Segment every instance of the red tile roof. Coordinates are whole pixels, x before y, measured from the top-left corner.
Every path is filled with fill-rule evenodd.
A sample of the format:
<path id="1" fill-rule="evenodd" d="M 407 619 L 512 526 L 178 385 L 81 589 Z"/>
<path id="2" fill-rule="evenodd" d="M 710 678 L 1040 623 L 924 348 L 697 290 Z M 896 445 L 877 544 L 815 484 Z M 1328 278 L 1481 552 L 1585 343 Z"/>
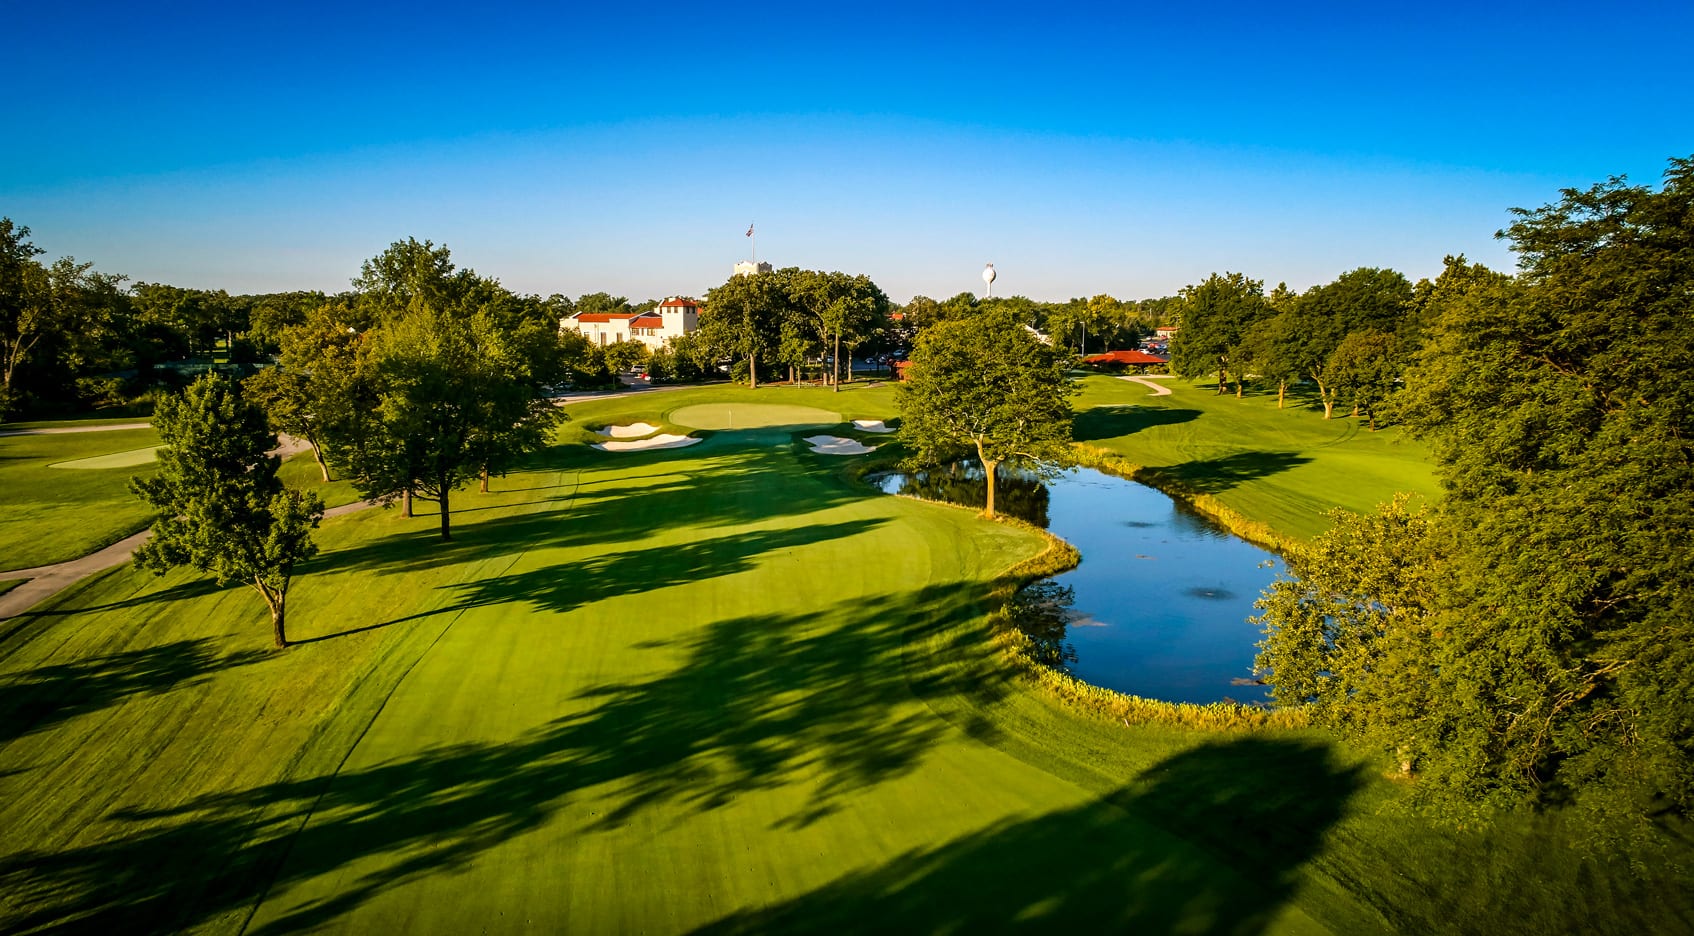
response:
<path id="1" fill-rule="evenodd" d="M 645 315 L 630 320 L 629 324 L 631 328 L 663 328 L 663 321 L 662 317 L 655 315 Z"/>
<path id="2" fill-rule="evenodd" d="M 667 300 L 661 304 L 661 307 L 678 307 L 697 308 L 698 304 L 692 300 L 678 297 Z"/>
<path id="3" fill-rule="evenodd" d="M 1168 363 L 1168 359 L 1137 350 L 1120 350 L 1086 357 L 1082 359 L 1083 363 L 1094 365 L 1109 364 L 1132 365 L 1141 365 L 1164 364 Z"/>

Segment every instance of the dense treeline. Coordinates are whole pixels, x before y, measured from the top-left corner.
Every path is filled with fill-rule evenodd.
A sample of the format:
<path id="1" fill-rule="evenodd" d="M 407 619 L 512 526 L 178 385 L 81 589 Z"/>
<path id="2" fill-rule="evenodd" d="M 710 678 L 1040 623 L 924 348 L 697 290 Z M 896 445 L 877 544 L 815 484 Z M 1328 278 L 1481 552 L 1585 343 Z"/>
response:
<path id="1" fill-rule="evenodd" d="M 1415 286 L 1397 271 L 1362 267 L 1297 295 L 1281 283 L 1267 295 L 1262 282 L 1238 273 L 1217 274 L 1184 289 L 1170 308 L 1181 327 L 1171 344 L 1173 372 L 1194 378 L 1216 376 L 1220 395 L 1231 382 L 1238 397 L 1249 379 L 1258 379 L 1276 385 L 1280 408 L 1291 385 L 1304 383 L 1315 389 L 1326 418 L 1332 417 L 1338 404 L 1350 405 L 1354 414 L 1368 417 L 1372 429 L 1391 411 L 1390 398 L 1423 339 L 1423 325 L 1436 284 L 1423 280 Z M 1448 268 L 1465 266 L 1463 257 L 1447 259 Z"/>
<path id="2" fill-rule="evenodd" d="M 442 539 L 451 537 L 451 494 L 465 481 L 478 477 L 485 492 L 490 477 L 507 473 L 523 456 L 546 445 L 561 413 L 550 401 L 551 389 L 569 380 L 590 349 L 581 335 L 559 329 L 560 303 L 510 293 L 493 280 L 454 266 L 447 248 L 408 238 L 364 264 L 353 292 L 314 307 L 301 322 L 280 329 L 278 364 L 246 379 L 247 393 L 262 402 L 274 427 L 311 443 L 326 481 L 334 470 L 345 474 L 369 499 L 399 499 L 409 516 L 414 496 L 438 502 Z"/>
<path id="3" fill-rule="evenodd" d="M 1503 233 L 1521 259 L 1514 277 L 1452 259 L 1436 282 L 1418 287 L 1411 316 L 1363 321 L 1363 334 L 1387 336 L 1374 344 L 1407 362 L 1394 410 L 1431 447 L 1446 496 L 1433 507 L 1398 501 L 1372 516 L 1339 515 L 1334 529 L 1290 564 L 1297 577 L 1278 582 L 1260 604 L 1267 631 L 1259 662 L 1279 704 L 1308 704 L 1324 720 L 1388 751 L 1426 800 L 1458 808 L 1577 805 L 1606 820 L 1599 828 L 1641 828 L 1694 813 L 1694 549 L 1687 536 L 1694 522 L 1694 284 L 1694 159 L 1674 159 L 1659 192 L 1615 178 L 1541 208 L 1515 211 L 1518 220 Z"/>
<path id="4" fill-rule="evenodd" d="M 66 257 L 43 263 L 43 251 L 32 243 L 30 229 L 0 217 L 0 419 L 48 416 L 132 403 L 149 404 L 154 392 L 179 390 L 199 371 L 215 366 L 249 370 L 282 354 L 284 333 L 334 308 L 353 325 L 368 326 L 413 297 L 385 291 L 383 283 L 408 273 L 386 259 L 339 295 L 308 291 L 247 295 L 145 282 L 129 284 L 125 275 L 98 272 L 93 264 Z M 481 281 L 483 292 L 471 300 L 492 303 L 538 322 L 557 321 L 579 309 L 631 305 L 601 292 L 577 299 L 512 294 L 495 282 L 461 271 L 447 278 L 460 285 Z M 569 369 L 560 376 L 564 382 L 585 387 L 611 385 L 620 360 L 567 335 L 561 353 Z"/>

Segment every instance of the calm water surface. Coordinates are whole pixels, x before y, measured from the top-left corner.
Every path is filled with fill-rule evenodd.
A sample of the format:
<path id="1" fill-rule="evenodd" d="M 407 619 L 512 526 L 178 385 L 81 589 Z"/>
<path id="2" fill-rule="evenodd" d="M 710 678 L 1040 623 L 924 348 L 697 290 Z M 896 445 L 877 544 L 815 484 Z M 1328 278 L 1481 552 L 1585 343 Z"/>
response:
<path id="1" fill-rule="evenodd" d="M 1177 702 L 1266 701 L 1266 690 L 1250 681 L 1258 631 L 1247 619 L 1260 592 L 1270 584 L 1281 565 L 1279 557 L 1239 539 L 1153 488 L 1088 469 L 1076 469 L 1045 485 L 1045 492 L 1033 492 L 1034 483 L 1023 479 L 1012 502 L 1040 508 L 1025 518 L 1043 525 L 1078 548 L 1083 559 L 1076 569 L 1047 581 L 1074 592 L 1074 600 L 1063 613 L 1062 655 L 1071 673 L 1094 684 L 1137 695 Z M 980 470 L 930 472 L 937 477 L 890 475 L 880 481 L 883 490 L 952 499 L 945 495 L 981 489 Z M 997 488 L 997 505 L 1006 503 L 1004 478 Z"/>

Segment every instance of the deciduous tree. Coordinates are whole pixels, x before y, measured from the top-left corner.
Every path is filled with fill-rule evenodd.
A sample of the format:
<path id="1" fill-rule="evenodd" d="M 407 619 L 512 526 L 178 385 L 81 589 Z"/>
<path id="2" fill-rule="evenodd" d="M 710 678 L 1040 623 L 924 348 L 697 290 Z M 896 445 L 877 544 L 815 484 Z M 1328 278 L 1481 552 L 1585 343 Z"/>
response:
<path id="1" fill-rule="evenodd" d="M 1071 434 L 1071 410 L 1067 399 L 1076 389 L 1065 374 L 1065 358 L 1035 336 L 1014 312 L 990 312 L 947 319 L 924 328 L 918 335 L 906 381 L 899 386 L 896 399 L 902 413 L 900 436 L 920 460 L 936 463 L 973 451 L 981 462 L 987 481 L 986 516 L 995 516 L 995 470 L 1003 464 L 1043 470 L 1067 462 Z"/>
<path id="2" fill-rule="evenodd" d="M 1223 394 L 1230 374 L 1235 373 L 1237 396 L 1241 393 L 1241 374 L 1236 362 L 1243 336 L 1252 324 L 1270 314 L 1270 307 L 1264 296 L 1262 281 L 1250 279 L 1239 273 L 1214 274 L 1201 283 L 1187 287 L 1181 292 L 1180 329 L 1172 343 L 1171 369 L 1180 376 L 1195 378 L 1217 374 L 1218 394 Z"/>
<path id="3" fill-rule="evenodd" d="M 159 512 L 151 540 L 136 551 L 136 561 L 159 574 L 182 564 L 214 574 L 220 584 L 238 580 L 260 593 L 270 610 L 276 647 L 286 647 L 286 601 L 295 566 L 317 553 L 310 534 L 324 513 L 317 495 L 285 489 L 277 476 L 280 458 L 266 453 L 276 445 L 261 409 L 240 397 L 238 384 L 223 375 L 207 374 L 193 382 L 181 396 L 161 399 L 153 420 L 162 442 L 157 473 L 153 477 L 132 479 L 131 488 Z"/>
<path id="4" fill-rule="evenodd" d="M 1405 760 L 1419 778 L 1418 795 L 1451 804 L 1579 804 L 1606 820 L 1596 828 L 1645 828 L 1665 817 L 1694 815 L 1694 543 L 1694 383 L 1686 379 L 1694 364 L 1694 159 L 1677 159 L 1659 192 L 1615 178 L 1538 209 L 1516 211 L 1517 221 L 1504 233 L 1520 256 L 1521 273 L 1512 279 L 1464 269 L 1434 301 L 1428 335 L 1397 410 L 1431 447 L 1446 493 L 1424 534 L 1358 539 L 1328 571 L 1299 564 L 1300 585 L 1280 586 L 1263 607 L 1272 630 L 1263 659 L 1279 699 L 1327 699 L 1342 719 Z M 1381 644 L 1389 633 L 1406 642 L 1393 665 L 1349 647 Z M 1403 601 L 1396 581 L 1423 581 L 1417 601 Z M 1399 608 L 1411 608 L 1408 627 L 1390 626 Z M 1388 514 L 1356 524 L 1393 525 Z"/>

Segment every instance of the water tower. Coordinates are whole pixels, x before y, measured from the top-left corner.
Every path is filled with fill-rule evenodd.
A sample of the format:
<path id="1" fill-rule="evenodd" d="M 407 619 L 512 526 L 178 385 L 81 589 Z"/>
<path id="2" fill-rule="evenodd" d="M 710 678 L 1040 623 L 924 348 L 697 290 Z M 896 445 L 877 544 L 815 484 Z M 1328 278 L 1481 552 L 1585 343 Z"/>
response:
<path id="1" fill-rule="evenodd" d="M 992 285 L 997 275 L 992 263 L 988 263 L 983 271 L 981 275 L 986 287 L 986 298 L 992 298 Z"/>

